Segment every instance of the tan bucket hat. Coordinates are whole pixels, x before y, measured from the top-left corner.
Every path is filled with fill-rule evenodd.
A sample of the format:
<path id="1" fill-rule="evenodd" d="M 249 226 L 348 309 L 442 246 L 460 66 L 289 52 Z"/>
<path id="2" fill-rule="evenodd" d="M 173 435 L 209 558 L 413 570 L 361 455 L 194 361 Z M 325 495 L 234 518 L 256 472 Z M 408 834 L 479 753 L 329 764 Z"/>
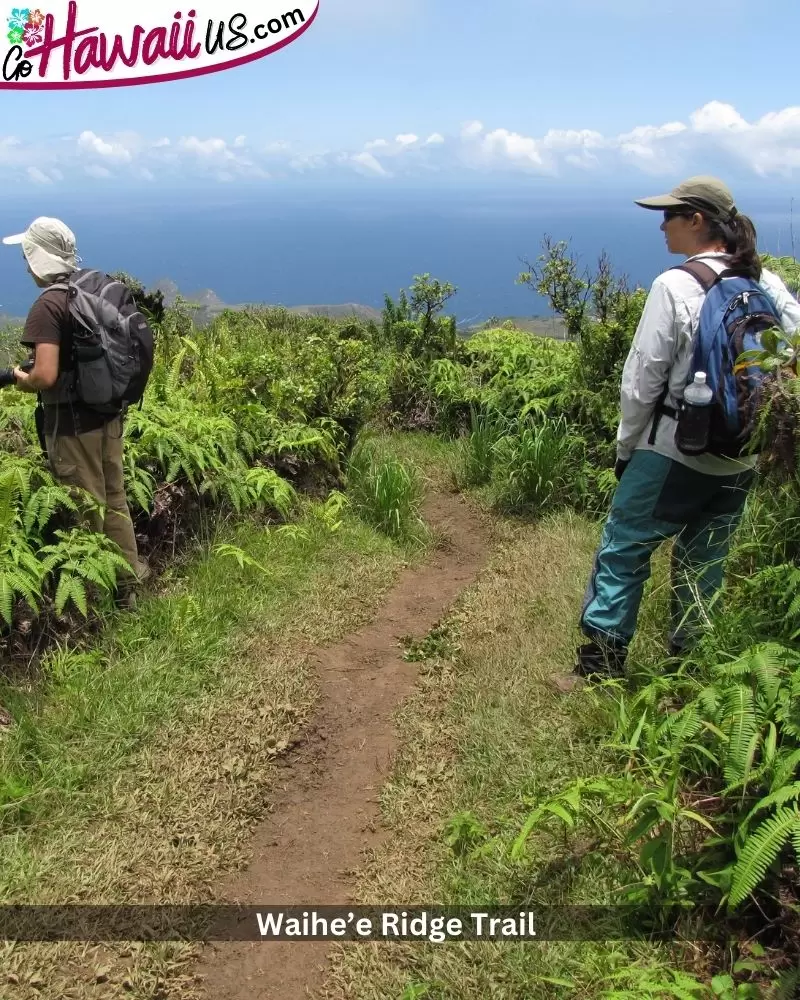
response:
<path id="1" fill-rule="evenodd" d="M 76 249 L 76 238 L 71 229 L 58 219 L 46 217 L 39 217 L 33 221 L 24 233 L 6 237 L 1 241 L 7 245 L 22 245 L 23 252 L 32 272 L 43 281 L 50 281 L 77 270 L 80 262 Z"/>

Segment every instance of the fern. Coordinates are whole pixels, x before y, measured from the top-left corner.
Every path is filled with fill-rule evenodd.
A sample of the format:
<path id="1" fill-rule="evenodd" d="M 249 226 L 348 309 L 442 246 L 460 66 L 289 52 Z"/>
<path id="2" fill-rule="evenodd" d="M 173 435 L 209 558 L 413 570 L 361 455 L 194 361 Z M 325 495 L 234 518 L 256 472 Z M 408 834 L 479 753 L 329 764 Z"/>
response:
<path id="1" fill-rule="evenodd" d="M 156 489 L 156 479 L 147 469 L 137 464 L 130 455 L 126 455 L 126 491 L 128 495 L 140 509 L 147 513 L 151 511 Z"/>
<path id="2" fill-rule="evenodd" d="M 15 600 L 19 597 L 24 597 L 34 612 L 38 612 L 38 601 L 42 594 L 33 584 L 31 578 L 22 573 L 12 571 L 4 568 L 0 570 L 0 613 L 8 625 L 13 625 L 13 608 Z"/>
<path id="3" fill-rule="evenodd" d="M 58 574 L 55 598 L 56 614 L 62 614 L 67 604 L 72 601 L 85 618 L 88 613 L 88 607 L 86 587 L 88 583 L 94 584 L 101 593 L 110 594 L 115 588 L 120 574 L 130 573 L 130 567 L 113 542 L 104 535 L 87 532 L 74 527 L 71 532 L 57 531 L 58 543 L 46 546 L 41 550 L 43 571 L 46 576 Z"/>
<path id="4" fill-rule="evenodd" d="M 88 614 L 87 599 L 85 584 L 77 575 L 66 573 L 62 573 L 59 577 L 55 598 L 55 608 L 58 615 L 62 614 L 67 603 L 72 601 L 85 618 Z"/>
<path id="5" fill-rule="evenodd" d="M 60 510 L 78 511 L 78 507 L 73 496 L 67 488 L 52 482 L 40 487 L 27 499 L 22 515 L 22 524 L 27 535 L 38 535 Z"/>
<path id="6" fill-rule="evenodd" d="M 757 734 L 757 723 L 752 690 L 741 685 L 736 685 L 727 690 L 723 697 L 722 713 L 723 717 L 721 728 L 728 738 L 728 744 L 725 755 L 724 774 L 725 780 L 729 784 L 742 779 L 748 769 L 751 758 L 751 742 Z"/>
<path id="7" fill-rule="evenodd" d="M 776 791 L 769 794 L 759 801 L 745 818 L 744 823 L 748 824 L 752 818 L 762 811 L 800 799 L 800 780 L 789 785 L 784 786 Z"/>
<path id="8" fill-rule="evenodd" d="M 772 989 L 769 994 L 767 1000 L 796 1000 L 800 986 L 800 968 L 789 972 L 781 974 L 772 984 Z"/>
<path id="9" fill-rule="evenodd" d="M 770 790 L 773 792 L 777 790 L 797 774 L 798 768 L 800 768 L 800 748 L 791 751 L 781 750 L 777 753 L 773 767 L 773 778 Z"/>
<path id="10" fill-rule="evenodd" d="M 271 506 L 284 518 L 288 517 L 297 503 L 298 499 L 297 494 L 293 487 L 273 470 L 261 467 L 248 469 L 244 481 L 252 506 Z"/>
<path id="11" fill-rule="evenodd" d="M 696 707 L 692 705 L 688 705 L 679 712 L 671 714 L 657 729 L 655 733 L 655 742 L 664 747 L 671 757 L 678 758 L 683 753 L 688 743 L 702 730 L 702 722 Z"/>
<path id="12" fill-rule="evenodd" d="M 605 989 L 597 995 L 599 1000 L 645 1000 L 650 997 L 654 1000 L 664 1000 L 668 998 L 675 1000 L 703 1000 L 707 995 L 705 987 L 696 978 L 678 970 L 671 970 L 662 972 L 651 969 L 641 969 L 631 966 L 623 971 L 612 975 L 610 979 L 625 980 L 631 983 L 630 987 L 622 990 L 616 989 Z M 654 974 L 670 977 L 655 979 Z"/>
<path id="13" fill-rule="evenodd" d="M 800 823 L 800 813 L 796 806 L 792 809 L 782 809 L 762 823 L 748 838 L 733 870 L 732 886 L 729 901 L 731 908 L 735 908 L 755 890 L 764 879 L 768 870 L 778 857 L 780 852 Z"/>
<path id="14" fill-rule="evenodd" d="M 222 558 L 232 559 L 238 563 L 239 567 L 243 569 L 246 566 L 253 568 L 268 576 L 269 571 L 239 547 L 226 543 L 216 546 L 213 550 L 215 554 Z"/>

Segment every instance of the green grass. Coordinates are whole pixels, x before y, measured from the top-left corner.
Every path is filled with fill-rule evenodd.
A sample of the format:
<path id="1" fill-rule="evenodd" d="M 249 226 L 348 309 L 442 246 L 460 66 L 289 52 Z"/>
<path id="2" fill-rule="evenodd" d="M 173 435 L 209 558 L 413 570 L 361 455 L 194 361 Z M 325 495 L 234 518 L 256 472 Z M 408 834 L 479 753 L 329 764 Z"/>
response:
<path id="1" fill-rule="evenodd" d="M 428 552 L 426 539 L 398 543 L 361 521 L 335 493 L 327 505 L 309 503 L 296 523 L 270 530 L 252 521 L 218 530 L 207 524 L 203 551 L 172 566 L 136 614 L 112 618 L 96 646 L 48 653 L 33 684 L 0 691 L 18 722 L 0 738 L 0 794 L 6 797 L 0 809 L 0 902 L 173 902 L 212 898 L 220 877 L 243 861 L 252 827 L 267 810 L 274 765 L 309 720 L 317 700 L 317 683 L 308 659 L 313 650 L 361 627 L 404 566 L 416 564 Z M 0 946 L 0 996 L 12 998 L 115 997 L 126 979 L 125 996 L 151 998 L 166 978 L 178 983 L 195 950 L 189 944 L 103 950 L 65 943 Z M 98 984 L 95 970 L 110 965 L 128 971 Z"/>
<path id="2" fill-rule="evenodd" d="M 377 457 L 369 442 L 358 444 L 351 457 L 347 472 L 347 487 L 348 497 L 354 509 L 363 520 L 395 540 L 421 538 L 424 528 L 420 513 L 423 494 L 419 478 L 413 468 L 393 458 Z"/>
<path id="3" fill-rule="evenodd" d="M 245 552 L 267 572 L 213 552 L 197 559 L 184 570 L 161 579 L 161 593 L 141 602 L 139 614 L 120 617 L 95 649 L 55 650 L 43 659 L 40 682 L 25 689 L 9 688 L 1 694 L 18 722 L 0 741 L 0 772 L 3 776 L 6 800 L 0 808 L 4 861 L 0 881 L 0 899 L 35 898 L 40 890 L 37 858 L 45 864 L 52 837 L 61 840 L 71 829 L 100 815 L 108 804 L 108 786 L 164 728 L 173 729 L 190 719 L 197 704 L 229 696 L 238 679 L 250 669 L 265 668 L 278 687 L 287 681 L 278 675 L 285 665 L 250 660 L 255 639 L 260 645 L 301 630 L 307 638 L 322 640 L 347 629 L 354 619 L 347 606 L 355 595 L 374 601 L 386 583 L 377 579 L 377 567 L 399 567 L 407 553 L 350 516 L 335 534 L 313 510 L 296 525 L 271 531 L 245 524 L 225 539 Z M 311 677 L 303 675 L 296 711 L 289 713 L 280 735 L 293 728 L 314 696 Z M 340 618 L 320 617 L 320 596 L 335 590 Z"/>
<path id="4" fill-rule="evenodd" d="M 579 692 L 564 697 L 553 690 L 552 677 L 569 670 L 578 636 L 576 617 L 600 526 L 568 512 L 545 519 L 532 528 L 498 520 L 500 543 L 491 565 L 427 642 L 417 643 L 407 656 L 423 662 L 416 696 L 399 715 L 404 746 L 383 795 L 384 816 L 394 835 L 369 866 L 359 886 L 359 899 L 376 905 L 411 901 L 435 904 L 546 904 L 608 902 L 620 874 L 615 859 L 586 841 L 568 842 L 556 832 L 537 834 L 525 859 L 512 862 L 509 850 L 533 802 L 558 789 L 572 776 L 612 770 L 600 740 L 606 710 Z M 435 1000 L 472 1000 L 476 997 L 510 1000 L 596 999 L 617 988 L 620 996 L 669 997 L 672 958 L 667 949 L 645 943 L 568 941 L 533 944 L 504 943 L 355 947 L 342 951 L 325 993 L 326 1000 L 355 996 L 365 1000 L 421 995 Z M 664 645 L 658 613 L 664 597 L 666 552 L 658 555 L 635 655 L 645 659 Z M 661 991 L 646 989 L 645 983 L 660 984 Z"/>

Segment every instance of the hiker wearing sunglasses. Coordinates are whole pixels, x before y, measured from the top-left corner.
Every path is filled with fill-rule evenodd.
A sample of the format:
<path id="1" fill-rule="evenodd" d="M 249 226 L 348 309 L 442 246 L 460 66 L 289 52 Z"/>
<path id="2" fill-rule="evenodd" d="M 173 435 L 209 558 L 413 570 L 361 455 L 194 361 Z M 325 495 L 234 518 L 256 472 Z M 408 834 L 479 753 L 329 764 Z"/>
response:
<path id="1" fill-rule="evenodd" d="M 760 333 L 771 326 L 792 334 L 800 325 L 800 307 L 780 278 L 762 267 L 758 254 L 754 224 L 738 211 L 729 188 L 715 177 L 699 176 L 684 181 L 668 194 L 637 200 L 639 207 L 664 213 L 661 227 L 669 251 L 686 259 L 654 280 L 623 371 L 615 473 L 619 481 L 586 590 L 580 624 L 588 641 L 579 648 L 574 674 L 590 678 L 622 676 L 653 554 L 660 542 L 673 537 L 670 654 L 679 657 L 697 634 L 699 605 L 705 606 L 722 585 L 724 561 L 754 478 L 757 456 L 747 451 L 762 372 L 754 366 L 736 374 L 733 364 L 744 350 L 760 348 Z"/>

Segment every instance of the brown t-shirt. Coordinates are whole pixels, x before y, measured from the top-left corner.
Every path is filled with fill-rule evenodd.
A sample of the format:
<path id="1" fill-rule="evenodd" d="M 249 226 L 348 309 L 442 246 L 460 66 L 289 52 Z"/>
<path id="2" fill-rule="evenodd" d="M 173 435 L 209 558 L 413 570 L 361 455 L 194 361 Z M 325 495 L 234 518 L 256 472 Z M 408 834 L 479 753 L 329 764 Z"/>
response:
<path id="1" fill-rule="evenodd" d="M 28 314 L 21 342 L 23 346 L 34 347 L 38 344 L 56 344 L 60 346 L 59 373 L 73 369 L 72 350 L 72 327 L 73 321 L 68 312 L 66 289 L 44 290 Z M 114 416 L 95 411 L 80 402 L 44 406 L 44 433 L 72 436 L 100 428 Z"/>

